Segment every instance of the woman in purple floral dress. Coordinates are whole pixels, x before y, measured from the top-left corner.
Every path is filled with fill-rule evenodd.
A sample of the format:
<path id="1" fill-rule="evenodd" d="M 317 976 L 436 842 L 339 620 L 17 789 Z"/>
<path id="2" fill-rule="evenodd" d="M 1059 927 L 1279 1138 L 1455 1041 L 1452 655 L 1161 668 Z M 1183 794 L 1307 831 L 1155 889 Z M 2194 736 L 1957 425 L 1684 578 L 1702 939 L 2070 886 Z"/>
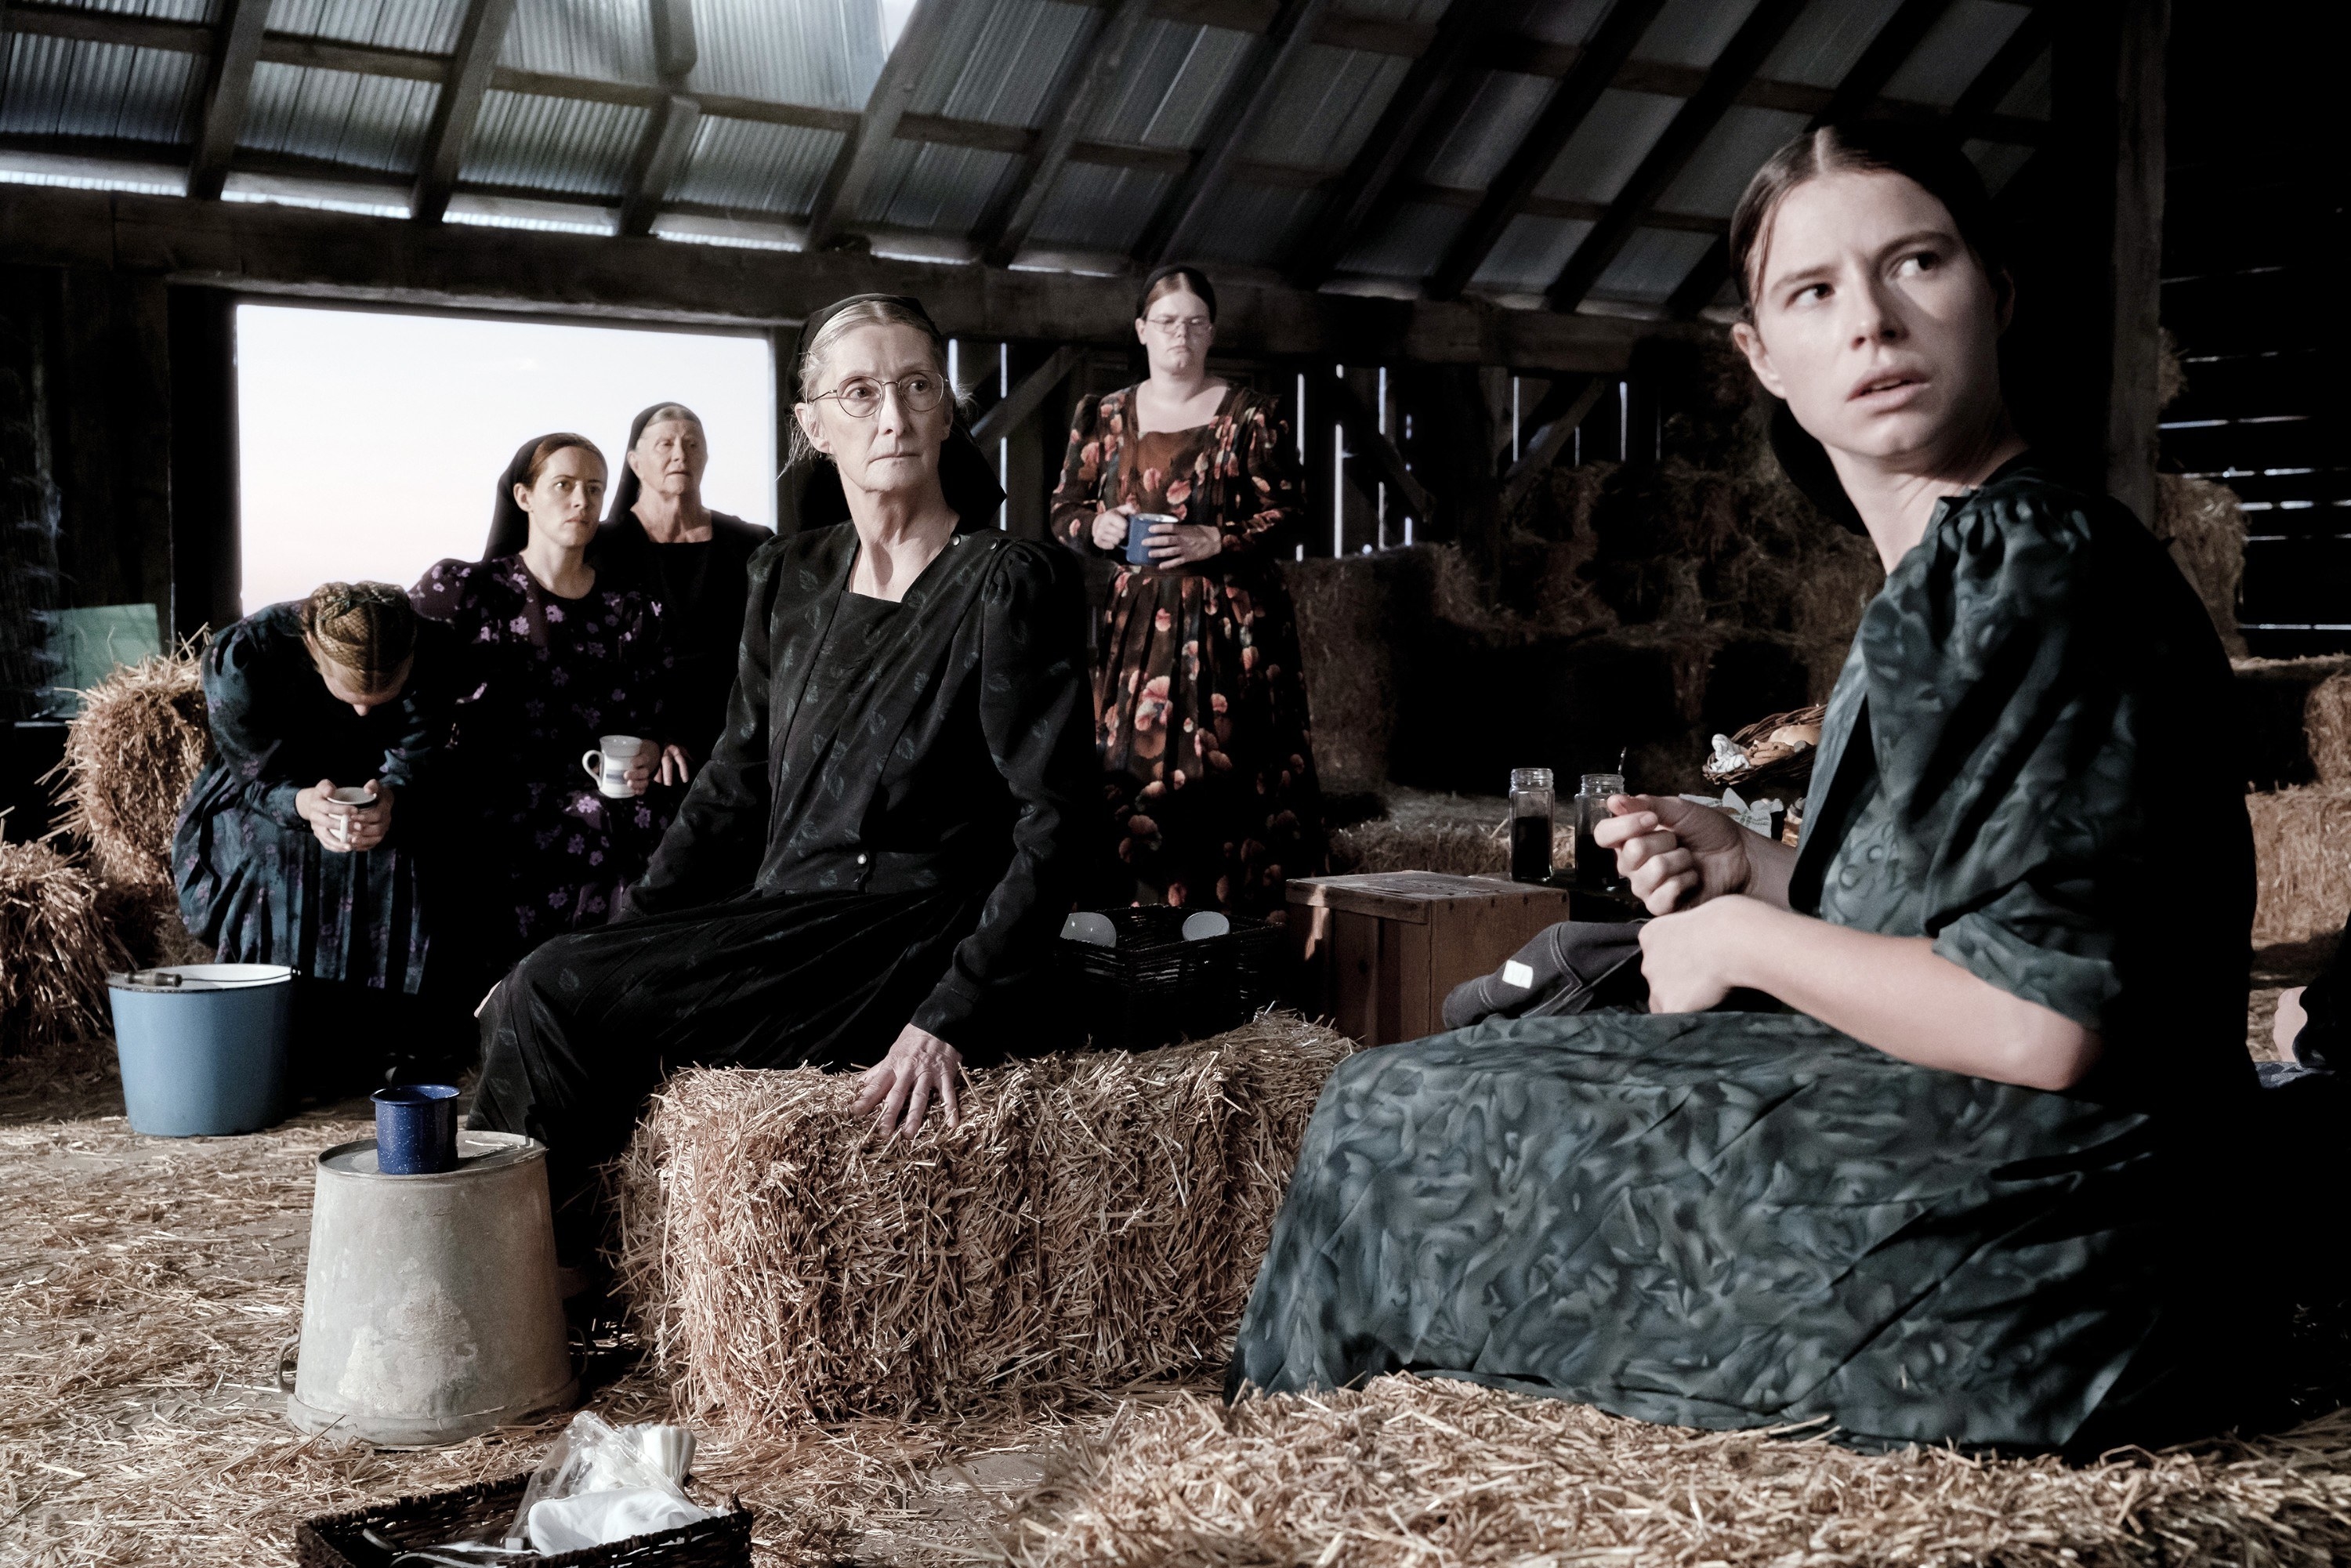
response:
<path id="1" fill-rule="evenodd" d="M 601 512 L 605 470 L 601 453 L 582 436 L 555 434 L 525 444 L 501 482 L 490 547 L 481 562 L 440 561 L 410 591 L 419 613 L 455 627 L 462 665 L 447 794 L 470 820 L 462 859 L 479 888 L 471 956 L 486 977 L 500 972 L 549 936 L 605 923 L 621 889 L 641 874 L 667 822 L 644 793 L 657 768 L 664 783 L 684 778 L 684 754 L 663 745 L 665 683 L 673 661 L 659 626 L 660 607 L 639 593 L 601 589 L 583 556 Z M 601 795 L 581 760 L 606 736 L 632 735 L 647 742 L 629 777 L 634 793 L 618 800 Z"/>
<path id="2" fill-rule="evenodd" d="M 1113 826 L 1112 895 L 1283 918 L 1286 877 L 1319 873 L 1326 852 L 1295 620 L 1278 562 L 1302 515 L 1292 436 L 1275 400 L 1207 375 L 1205 358 L 1213 337 L 1214 289 L 1196 269 L 1165 267 L 1145 281 L 1135 323 L 1151 364 L 1147 382 L 1081 403 L 1051 511 L 1054 536 L 1081 552 L 1124 558 L 1131 516 L 1161 513 L 1177 520 L 1152 525 L 1149 564 L 1120 567 L 1100 626 L 1093 674 L 1098 747 Z"/>

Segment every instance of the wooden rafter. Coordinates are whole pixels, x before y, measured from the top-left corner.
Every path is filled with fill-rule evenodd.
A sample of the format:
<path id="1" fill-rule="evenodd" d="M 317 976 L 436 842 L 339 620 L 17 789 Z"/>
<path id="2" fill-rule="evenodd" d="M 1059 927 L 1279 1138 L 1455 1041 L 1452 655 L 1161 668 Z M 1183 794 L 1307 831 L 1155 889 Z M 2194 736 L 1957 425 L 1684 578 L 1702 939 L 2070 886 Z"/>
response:
<path id="1" fill-rule="evenodd" d="M 1324 280 L 1354 243 L 1392 204 L 1390 195 L 1405 165 L 1421 142 L 1439 105 L 1457 89 L 1471 50 L 1491 28 L 1492 6 L 1485 0 L 1451 0 L 1426 52 L 1416 59 L 1396 89 L 1370 135 L 1344 174 L 1322 221 L 1307 237 L 1288 272 L 1301 287 L 1313 287 Z"/>
<path id="2" fill-rule="evenodd" d="M 1431 298 L 1448 300 L 1459 295 L 1612 82 L 1662 6 L 1665 0 L 1617 0 L 1492 183 L 1484 201 L 1456 236 L 1426 288 Z"/>
<path id="3" fill-rule="evenodd" d="M 1608 212 L 1575 248 L 1546 295 L 1552 308 L 1571 312 L 1582 301 L 1636 230 L 1642 212 L 1654 204 L 1698 152 L 1803 9 L 1808 0 L 1761 0 L 1715 61 L 1698 92 L 1687 99 L 1611 204 Z"/>
<path id="4" fill-rule="evenodd" d="M 646 235 L 676 177 L 686 162 L 703 111 L 699 100 L 686 89 L 687 80 L 698 60 L 698 47 L 690 0 L 651 0 L 652 34 L 657 71 L 668 91 L 650 113 L 628 172 L 619 214 L 619 233 Z"/>
<path id="5" fill-rule="evenodd" d="M 807 246 L 811 250 L 822 248 L 839 237 L 842 217 L 855 212 L 898 131 L 899 124 L 937 47 L 947 17 L 958 0 L 918 0 L 874 85 L 854 131 L 844 141 L 818 191 L 809 221 Z"/>
<path id="6" fill-rule="evenodd" d="M 1500 484 L 1500 508 L 1506 515 L 1529 493 L 1563 450 L 1581 424 L 1589 416 L 1611 383 L 1608 378 L 1595 375 L 1582 378 L 1583 384 L 1558 415 L 1541 424 L 1532 441 L 1525 447 L 1519 461 L 1503 476 Z"/>
<path id="7" fill-rule="evenodd" d="M 439 95 L 428 132 L 411 203 L 412 218 L 422 223 L 439 224 L 444 218 L 483 103 L 491 86 L 496 63 L 514 12 L 516 0 L 472 0 L 460 31 L 449 77 Z"/>
<path id="8" fill-rule="evenodd" d="M 983 444 L 1008 436 L 1033 414 L 1054 388 L 1063 381 L 1084 357 L 1086 350 L 1079 346 L 1065 344 L 1055 349 L 1044 363 L 1029 372 L 972 425 L 973 439 Z"/>
<path id="9" fill-rule="evenodd" d="M 193 199 L 216 199 L 222 193 L 242 128 L 271 0 L 235 0 L 222 25 L 219 44 L 214 50 L 203 113 L 191 162 L 187 191 Z"/>
<path id="10" fill-rule="evenodd" d="M 1839 82 L 1829 100 L 1815 112 L 1805 128 L 1809 131 L 1867 109 L 1953 4 L 1954 0 L 1905 0 Z M 1730 270 L 1727 237 L 1717 239 L 1668 298 L 1667 313 L 1678 319 L 1693 319 L 1719 293 Z M 2032 17 L 2021 26 L 2032 26 Z"/>
<path id="11" fill-rule="evenodd" d="M 1433 520 L 1435 503 L 1428 490 L 1410 470 L 1395 443 L 1379 427 L 1378 417 L 1343 376 L 1313 383 L 1318 391 L 1329 397 L 1346 436 L 1349 455 L 1364 459 L 1374 466 L 1377 480 L 1394 490 L 1404 509 L 1424 523 Z"/>
<path id="12" fill-rule="evenodd" d="M 1084 128 L 1118 79 L 1134 42 L 1153 11 L 1154 0 L 1120 0 L 1092 42 L 1087 59 L 1069 76 L 1047 110 L 1032 155 L 984 216 L 975 235 L 986 262 L 1008 266 L 1026 241 Z"/>
<path id="13" fill-rule="evenodd" d="M 1145 228 L 1135 253 L 1147 265 L 1162 264 L 1193 234 L 1229 183 L 1232 168 L 1266 108 L 1299 57 L 1312 41 L 1329 0 L 1284 0 L 1260 44 L 1252 47 L 1220 99 L 1207 144 L 1194 162 L 1190 172 Z"/>
<path id="14" fill-rule="evenodd" d="M 1986 134 L 2001 118 L 1995 111 L 2032 65 L 2049 49 L 2060 17 L 2059 8 L 2043 5 L 2025 17 L 1955 103 L 1949 117 L 1955 133 L 1963 137 Z"/>

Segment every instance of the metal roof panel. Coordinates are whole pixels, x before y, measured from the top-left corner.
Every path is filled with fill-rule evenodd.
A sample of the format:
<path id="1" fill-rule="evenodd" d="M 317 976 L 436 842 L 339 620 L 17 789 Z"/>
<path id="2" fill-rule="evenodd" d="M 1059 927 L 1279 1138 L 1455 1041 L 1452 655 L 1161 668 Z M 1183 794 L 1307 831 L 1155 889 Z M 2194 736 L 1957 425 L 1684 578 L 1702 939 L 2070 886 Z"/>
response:
<path id="1" fill-rule="evenodd" d="M 649 117 L 642 107 L 542 97 L 492 90 L 486 95 L 479 120 L 465 156 L 462 182 L 521 187 L 559 193 L 615 197 L 623 193 L 626 170 Z"/>
<path id="2" fill-rule="evenodd" d="M 1999 0 L 1954 0 L 1886 85 L 1886 97 L 1948 108 L 1959 99 L 2029 15 L 2029 7 Z"/>
<path id="3" fill-rule="evenodd" d="M 901 228 L 964 235 L 976 226 L 1002 180 L 1024 161 L 1011 154 L 986 150 L 897 140 L 885 149 L 859 207 L 857 220 Z"/>
<path id="4" fill-rule="evenodd" d="M 261 62 L 256 66 L 251 99 L 238 143 L 243 147 L 406 175 L 415 172 L 440 89 L 436 83 Z"/>
<path id="5" fill-rule="evenodd" d="M 1810 0 L 1758 73 L 1764 78 L 1833 89 L 1859 60 L 1902 0 Z"/>
<path id="6" fill-rule="evenodd" d="M 1548 287 L 1581 243 L 1595 225 L 1592 222 L 1520 214 L 1512 220 L 1471 281 L 1484 289 L 1513 292 L 1535 292 Z"/>
<path id="7" fill-rule="evenodd" d="M 1538 195 L 1561 200 L 1608 202 L 1614 199 L 1686 101 L 1673 97 L 1611 89 L 1604 92 L 1535 189 Z"/>
<path id="8" fill-rule="evenodd" d="M 1698 68 L 1710 67 L 1753 9 L 1757 0 L 1669 0 L 1644 33 L 1634 51 L 1635 58 Z"/>
<path id="9" fill-rule="evenodd" d="M 1612 7 L 1612 0 L 1535 0 L 1525 6 L 1518 30 L 1533 38 L 1554 44 L 1577 45 L 1585 41 Z"/>
<path id="10" fill-rule="evenodd" d="M 1469 214 L 1463 209 L 1426 203 L 1407 203 L 1399 207 L 1393 219 L 1377 232 L 1364 235 L 1340 262 L 1341 272 L 1414 279 L 1423 279 L 1434 272 Z"/>
<path id="11" fill-rule="evenodd" d="M 1260 42 L 1250 35 L 1225 28 L 1195 26 L 1163 20 L 1153 20 L 1139 32 L 1113 89 L 1094 114 L 1086 134 L 1092 139 L 1166 147 L 1195 147 L 1201 143 L 1229 80 L 1249 49 Z"/>
<path id="12" fill-rule="evenodd" d="M 8 38 L 5 77 L 0 77 L 0 132 L 40 136 L 97 137 L 172 144 L 190 142 L 203 98 L 205 61 L 199 56 L 19 33 Z"/>
<path id="13" fill-rule="evenodd" d="M 211 24 L 218 22 L 224 0 L 52 0 L 62 7 L 151 19 Z"/>
<path id="14" fill-rule="evenodd" d="M 1558 85 L 1553 79 L 1515 72 L 1492 71 L 1479 83 L 1461 115 L 1448 130 L 1426 165 L 1425 178 L 1437 185 L 1483 190 L 1499 173 Z"/>
<path id="15" fill-rule="evenodd" d="M 1964 150 L 1977 167 L 1991 194 L 1998 195 L 2004 187 L 2033 157 L 2035 149 L 2009 142 L 1970 141 L 1964 144 Z"/>
<path id="16" fill-rule="evenodd" d="M 1713 236 L 1705 233 L 1638 227 L 1591 289 L 1593 298 L 1659 305 L 1668 298 L 1713 244 Z"/>
<path id="17" fill-rule="evenodd" d="M 2053 114 L 2053 58 L 2051 51 L 2045 49 L 2027 68 L 1997 107 L 1999 112 L 2022 118 L 2046 120 Z"/>
<path id="18" fill-rule="evenodd" d="M 333 39 L 369 46 L 444 55 L 453 54 L 466 8 L 465 0 L 275 0 L 268 23 L 272 32 Z"/>
<path id="19" fill-rule="evenodd" d="M 1030 128 L 1040 125 L 1054 86 L 1099 28 L 1101 14 L 1087 7 L 1051 0 L 1004 0 L 998 5 L 948 11 L 948 33 L 917 86 L 910 105 L 915 111 Z"/>
<path id="20" fill-rule="evenodd" d="M 499 63 L 514 68 L 611 81 L 654 84 L 659 80 L 653 49 L 650 9 L 643 0 L 518 0 L 500 50 Z"/>
<path id="21" fill-rule="evenodd" d="M 1071 162 L 1063 167 L 1032 231 L 1031 244 L 1090 250 L 1130 251 L 1175 184 L 1174 176 L 1155 171 Z"/>
<path id="22" fill-rule="evenodd" d="M 699 122 L 686 164 L 665 199 L 772 214 L 806 214 L 844 138 L 834 131 L 705 115 Z"/>
<path id="23" fill-rule="evenodd" d="M 1307 228 L 1327 209 L 1331 193 L 1320 188 L 1277 187 L 1233 181 L 1219 193 L 1202 225 L 1196 250 L 1206 258 L 1248 265 L 1275 265 L 1291 254 Z"/>
<path id="24" fill-rule="evenodd" d="M 1805 115 L 1747 105 L 1734 105 L 1728 110 L 1684 168 L 1661 195 L 1658 204 L 1666 211 L 1728 218 L 1757 170 L 1783 144 L 1802 133 L 1808 121 Z"/>
<path id="25" fill-rule="evenodd" d="M 887 55 L 881 36 L 880 7 L 872 0 L 693 0 L 698 46 L 697 63 L 688 80 L 695 90 L 758 99 L 862 111 Z"/>
<path id="26" fill-rule="evenodd" d="M 1341 167 L 1350 162 L 1368 137 L 1411 64 L 1403 57 L 1317 45 L 1306 46 L 1255 128 L 1247 150 L 1249 157 L 1270 162 L 1316 168 Z"/>
<path id="27" fill-rule="evenodd" d="M 1343 8 L 1348 16 L 1412 24 L 1433 24 L 1439 20 L 1447 6 L 1448 0 L 1348 0 Z"/>

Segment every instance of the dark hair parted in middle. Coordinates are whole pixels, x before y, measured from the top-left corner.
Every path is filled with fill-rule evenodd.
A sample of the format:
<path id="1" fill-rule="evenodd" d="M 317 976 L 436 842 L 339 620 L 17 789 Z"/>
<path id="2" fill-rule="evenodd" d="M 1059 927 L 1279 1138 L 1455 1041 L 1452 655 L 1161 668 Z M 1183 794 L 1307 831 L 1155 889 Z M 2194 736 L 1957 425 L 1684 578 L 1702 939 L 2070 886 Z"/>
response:
<path id="1" fill-rule="evenodd" d="M 1197 268 L 1188 265 L 1177 264 L 1159 267 L 1147 277 L 1138 295 L 1134 313 L 1138 320 L 1147 316 L 1150 306 L 1159 298 L 1178 291 L 1189 290 L 1202 300 L 1211 323 L 1217 319 L 1217 309 L 1216 292 L 1206 275 Z"/>
<path id="2" fill-rule="evenodd" d="M 595 457 L 601 465 L 608 465 L 600 448 L 589 438 L 574 433 L 554 433 L 542 437 L 531 447 L 528 463 L 518 481 L 534 489 L 549 461 L 560 451 L 575 448 L 583 450 Z"/>

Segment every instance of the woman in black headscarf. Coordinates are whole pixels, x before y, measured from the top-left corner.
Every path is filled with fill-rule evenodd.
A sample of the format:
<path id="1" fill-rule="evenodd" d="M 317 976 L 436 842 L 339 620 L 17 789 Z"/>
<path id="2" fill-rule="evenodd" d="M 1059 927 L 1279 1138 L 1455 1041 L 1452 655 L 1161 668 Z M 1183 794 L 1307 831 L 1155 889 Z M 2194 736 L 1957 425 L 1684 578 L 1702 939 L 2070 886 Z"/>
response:
<path id="1" fill-rule="evenodd" d="M 1049 1020 L 1048 963 L 1090 840 L 1083 812 L 1094 788 L 1081 582 L 1066 551 L 1007 537 L 993 526 L 1002 493 L 957 413 L 938 331 L 915 300 L 869 294 L 812 315 L 800 334 L 795 462 L 811 462 L 796 535 L 764 545 L 752 562 L 750 605 L 726 726 L 622 917 L 608 928 L 549 942 L 514 970 L 484 1009 L 486 1061 L 474 1125 L 529 1134 L 550 1145 L 561 1253 L 577 1262 L 590 1239 L 586 1173 L 625 1144 L 644 1097 L 668 1071 L 689 1064 L 866 1067 L 862 1106 L 912 1132 L 935 1100 L 953 1122 L 961 1066 L 1061 1043 Z"/>
<path id="2" fill-rule="evenodd" d="M 452 803 L 463 845 L 452 864 L 481 894 L 467 903 L 475 928 L 466 947 L 483 985 L 549 936 L 603 923 L 621 888 L 642 873 L 668 820 L 660 801 L 646 793 L 653 776 L 683 778 L 684 756 L 668 747 L 664 708 L 671 660 L 654 602 L 611 585 L 584 558 L 601 501 L 605 470 L 601 453 L 584 437 L 560 432 L 525 443 L 499 481 L 488 552 L 481 562 L 443 560 L 427 571 L 409 595 L 418 613 L 455 627 L 461 667 Z M 581 765 L 606 736 L 633 736 L 645 743 L 627 774 L 631 794 L 607 796 Z"/>
<path id="3" fill-rule="evenodd" d="M 697 414 L 681 403 L 667 401 L 642 410 L 632 422 L 623 464 L 613 483 L 607 515 L 590 548 L 590 558 L 607 586 L 642 592 L 661 606 L 675 664 L 670 685 L 669 736 L 696 766 L 709 756 L 724 722 L 748 594 L 750 557 L 772 534 L 767 529 L 705 506 L 700 486 L 708 455 L 705 429 Z"/>

